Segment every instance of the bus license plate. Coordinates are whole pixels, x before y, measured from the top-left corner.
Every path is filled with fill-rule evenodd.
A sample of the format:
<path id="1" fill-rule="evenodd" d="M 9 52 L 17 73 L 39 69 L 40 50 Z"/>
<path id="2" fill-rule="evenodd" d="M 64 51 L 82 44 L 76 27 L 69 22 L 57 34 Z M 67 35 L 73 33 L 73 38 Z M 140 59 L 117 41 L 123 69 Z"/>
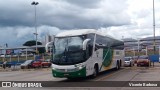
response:
<path id="1" fill-rule="evenodd" d="M 69 74 L 64 74 L 64 76 L 69 76 Z"/>

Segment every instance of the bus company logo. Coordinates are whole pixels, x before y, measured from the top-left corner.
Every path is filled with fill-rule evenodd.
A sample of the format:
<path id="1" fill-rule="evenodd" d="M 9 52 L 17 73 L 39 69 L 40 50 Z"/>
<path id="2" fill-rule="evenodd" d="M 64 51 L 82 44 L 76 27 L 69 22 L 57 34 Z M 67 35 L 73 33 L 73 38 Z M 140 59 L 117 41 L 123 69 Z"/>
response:
<path id="1" fill-rule="evenodd" d="M 2 87 L 11 87 L 11 82 L 2 82 Z"/>

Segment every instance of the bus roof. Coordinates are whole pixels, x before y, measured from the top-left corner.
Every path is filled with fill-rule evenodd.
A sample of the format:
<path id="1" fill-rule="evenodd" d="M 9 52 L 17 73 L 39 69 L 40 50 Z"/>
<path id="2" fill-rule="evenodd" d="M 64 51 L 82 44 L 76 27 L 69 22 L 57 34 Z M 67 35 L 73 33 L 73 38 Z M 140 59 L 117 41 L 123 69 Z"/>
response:
<path id="1" fill-rule="evenodd" d="M 91 33 L 96 33 L 96 30 L 92 29 L 82 29 L 78 30 L 70 30 L 62 32 L 56 35 L 56 37 L 61 37 L 72 36 L 83 35 Z"/>
<path id="2" fill-rule="evenodd" d="M 63 32 L 60 33 L 55 36 L 56 37 L 65 37 L 76 36 L 90 34 L 95 34 L 100 36 L 104 36 L 105 37 L 97 38 L 97 43 L 100 43 L 105 45 L 106 46 L 111 47 L 109 46 L 113 47 L 117 47 L 117 49 L 120 48 L 118 49 L 122 49 L 124 48 L 119 46 L 124 46 L 124 42 L 121 40 L 116 39 L 108 35 L 104 34 L 103 33 L 98 31 L 99 30 L 89 29 L 82 29 L 78 30 L 71 30 Z M 106 44 L 107 43 L 109 44 Z"/>
<path id="3" fill-rule="evenodd" d="M 71 30 L 62 32 L 56 35 L 56 37 L 61 37 L 74 36 L 83 35 L 93 33 L 93 34 L 97 34 L 102 36 L 106 36 L 112 38 L 114 38 L 108 35 L 104 35 L 106 34 L 101 33 L 98 31 L 94 29 L 79 29 L 77 30 Z"/>
<path id="4" fill-rule="evenodd" d="M 89 34 L 91 33 L 96 34 L 110 38 L 114 39 L 116 38 L 113 38 L 113 37 L 102 33 L 94 29 L 79 29 L 77 30 L 70 30 L 62 32 L 56 35 L 55 37 L 61 37 L 74 36 L 82 35 Z M 118 40 L 117 38 L 116 40 Z M 119 41 L 121 41 L 120 39 Z"/>

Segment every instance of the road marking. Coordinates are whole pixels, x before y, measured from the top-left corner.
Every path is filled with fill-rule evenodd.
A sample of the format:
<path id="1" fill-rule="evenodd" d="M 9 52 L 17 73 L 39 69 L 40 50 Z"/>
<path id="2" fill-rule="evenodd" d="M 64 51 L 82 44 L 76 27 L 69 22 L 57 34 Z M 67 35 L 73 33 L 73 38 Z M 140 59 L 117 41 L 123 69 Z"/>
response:
<path id="1" fill-rule="evenodd" d="M 114 72 L 110 74 L 107 74 L 107 76 L 100 78 L 94 81 L 100 81 L 108 78 L 112 76 L 121 72 L 125 70 L 129 69 L 131 68 L 124 68 L 124 69 Z"/>

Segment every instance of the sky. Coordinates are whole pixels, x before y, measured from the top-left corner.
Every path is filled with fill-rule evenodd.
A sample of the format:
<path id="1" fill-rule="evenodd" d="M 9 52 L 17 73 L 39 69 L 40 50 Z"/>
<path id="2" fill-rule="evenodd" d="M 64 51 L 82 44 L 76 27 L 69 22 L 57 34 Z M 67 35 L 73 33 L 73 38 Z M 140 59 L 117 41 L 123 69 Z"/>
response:
<path id="1" fill-rule="evenodd" d="M 84 29 L 95 29 L 107 35 L 109 35 L 118 39 L 127 38 L 136 38 L 134 39 L 142 38 L 150 36 L 153 36 L 153 0 L 34 0 L 39 3 L 36 7 L 37 15 L 37 19 L 38 41 L 44 41 L 45 35 L 56 35 L 56 34 L 67 30 Z M 0 0 L 0 46 L 3 47 L 7 43 L 9 47 L 13 47 L 22 46 L 22 44 L 29 40 L 35 40 L 35 35 L 33 34 L 35 31 L 35 22 L 34 24 L 35 16 L 35 8 L 32 4 L 33 0 Z M 160 36 L 160 0 L 155 0 L 155 10 L 156 36 Z"/>

